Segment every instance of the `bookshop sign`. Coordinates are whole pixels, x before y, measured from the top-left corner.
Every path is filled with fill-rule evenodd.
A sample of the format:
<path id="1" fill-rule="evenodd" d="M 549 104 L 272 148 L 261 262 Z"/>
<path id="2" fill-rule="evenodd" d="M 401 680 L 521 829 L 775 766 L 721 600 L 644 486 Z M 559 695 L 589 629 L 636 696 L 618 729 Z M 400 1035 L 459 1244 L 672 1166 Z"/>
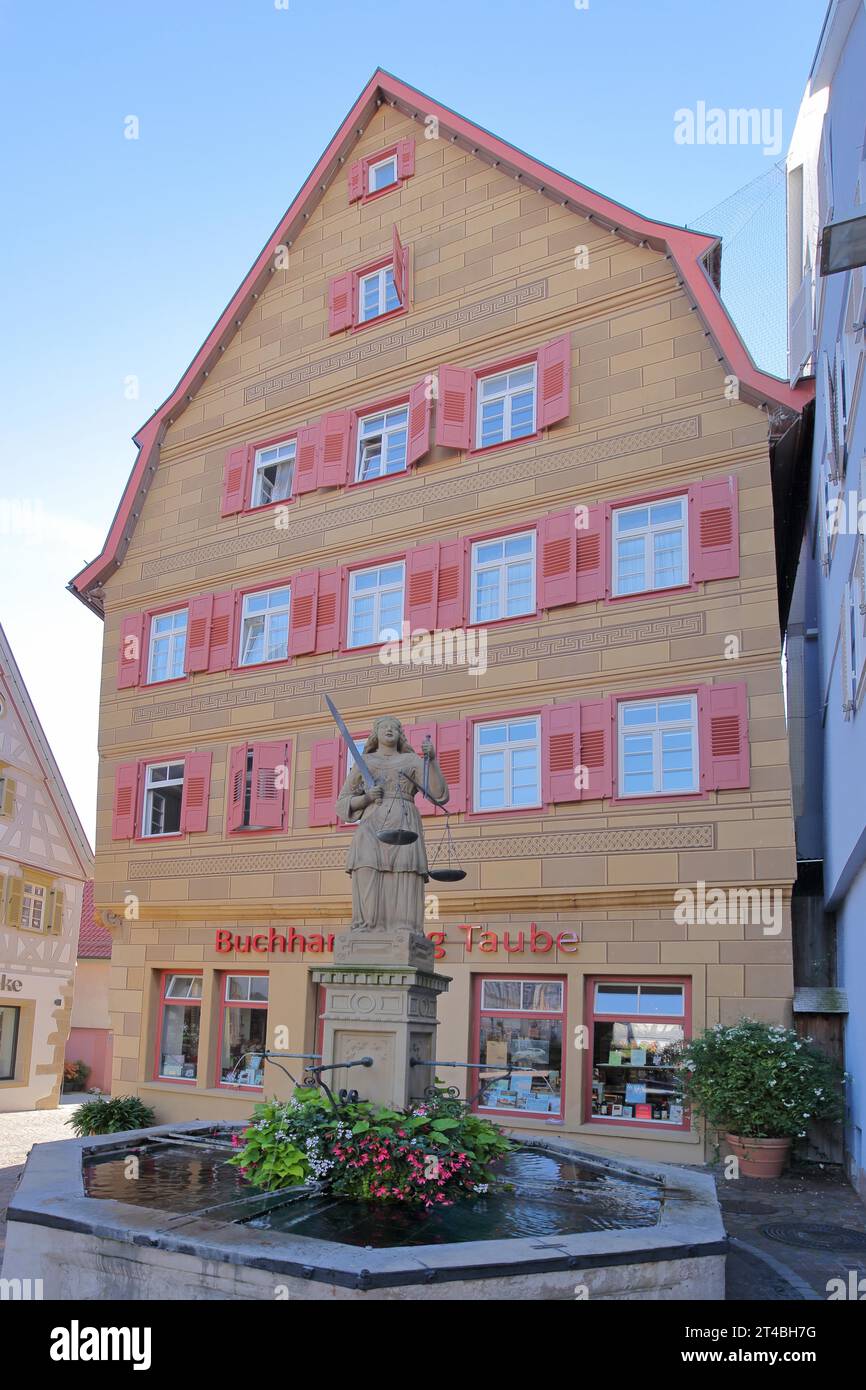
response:
<path id="1" fill-rule="evenodd" d="M 460 924 L 456 929 L 466 953 L 498 954 L 501 950 L 508 954 L 546 955 L 553 951 L 572 954 L 579 949 L 579 934 L 573 930 L 554 933 L 538 927 L 534 921 L 525 928 L 509 928 L 501 931 L 470 924 Z M 285 933 L 272 928 L 258 933 L 238 933 L 228 929 L 216 929 L 214 945 L 217 953 L 304 955 L 308 953 L 319 955 L 333 950 L 334 934 L 302 933 L 290 928 Z M 435 957 L 441 959 L 446 955 L 447 935 L 445 930 L 427 932 L 428 937 L 434 944 Z"/>

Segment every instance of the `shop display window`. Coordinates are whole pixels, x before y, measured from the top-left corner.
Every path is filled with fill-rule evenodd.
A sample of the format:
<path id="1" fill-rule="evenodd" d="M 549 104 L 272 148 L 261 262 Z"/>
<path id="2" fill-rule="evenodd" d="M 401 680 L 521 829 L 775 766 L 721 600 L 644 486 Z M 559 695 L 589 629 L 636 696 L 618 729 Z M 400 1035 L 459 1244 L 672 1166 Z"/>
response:
<path id="1" fill-rule="evenodd" d="M 166 972 L 162 978 L 160 1007 L 159 1046 L 157 1062 L 157 1074 L 158 1078 L 191 1083 L 197 1078 L 202 994 L 202 978 L 200 974 L 178 974 Z"/>
<path id="2" fill-rule="evenodd" d="M 0 1005 L 0 1081 L 14 1079 L 20 1014 L 20 1009 L 16 1006 Z"/>
<path id="3" fill-rule="evenodd" d="M 688 1115 L 678 1100 L 674 1076 L 674 1047 L 688 1036 L 689 995 L 686 981 L 642 980 L 623 981 L 597 979 L 588 981 L 588 1010 L 592 1067 L 590 1119 L 595 1122 L 646 1124 L 683 1129 L 688 1127 Z"/>
<path id="4" fill-rule="evenodd" d="M 562 1113 L 562 1038 L 565 1008 L 564 981 L 548 978 L 523 979 L 507 977 L 476 980 L 476 1056 L 482 1067 L 475 1090 L 479 1090 L 478 1109 L 522 1113 L 537 1117 L 560 1117 Z"/>
<path id="5" fill-rule="evenodd" d="M 264 1059 L 261 1054 L 267 1045 L 267 1021 L 269 982 L 268 975 L 244 975 L 228 974 L 223 977 L 220 1029 L 220 1060 L 219 1085 L 262 1089 Z"/>

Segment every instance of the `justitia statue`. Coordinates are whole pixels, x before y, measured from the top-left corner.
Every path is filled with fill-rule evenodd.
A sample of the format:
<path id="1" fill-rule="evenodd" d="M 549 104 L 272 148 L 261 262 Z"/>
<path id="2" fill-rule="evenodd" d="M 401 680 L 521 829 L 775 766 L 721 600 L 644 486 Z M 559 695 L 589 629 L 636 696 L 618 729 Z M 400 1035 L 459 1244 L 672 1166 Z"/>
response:
<path id="1" fill-rule="evenodd" d="M 424 935 L 424 890 L 429 874 L 421 819 L 413 798 L 424 791 L 436 802 L 447 802 L 448 788 L 429 737 L 423 741 L 423 758 L 412 750 L 399 719 L 386 714 L 377 719 L 363 749 L 363 761 L 375 781 L 368 787 L 361 769 L 356 765 L 347 777 L 337 802 L 337 813 L 344 822 L 358 822 L 345 867 L 352 878 L 352 931 L 403 931 L 415 935 Z M 379 837 L 384 833 L 395 838 L 414 836 L 411 843 L 388 843 Z"/>

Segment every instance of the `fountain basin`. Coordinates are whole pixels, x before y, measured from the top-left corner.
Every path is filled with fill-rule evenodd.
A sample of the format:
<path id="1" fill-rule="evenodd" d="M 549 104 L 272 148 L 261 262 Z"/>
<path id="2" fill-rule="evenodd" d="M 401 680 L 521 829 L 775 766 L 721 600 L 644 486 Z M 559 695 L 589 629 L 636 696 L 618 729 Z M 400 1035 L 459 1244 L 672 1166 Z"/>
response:
<path id="1" fill-rule="evenodd" d="M 31 1153 L 9 1208 L 3 1279 L 41 1278 L 48 1299 L 441 1299 L 723 1299 L 725 1238 L 712 1177 L 694 1170 L 596 1158 L 554 1139 L 535 1142 L 527 1147 L 545 1163 L 573 1176 L 575 1231 L 559 1212 L 548 1234 L 533 1214 L 529 1234 L 487 1239 L 458 1239 L 436 1226 L 427 1245 L 415 1221 L 407 1237 L 405 1220 L 375 1234 L 396 1243 L 374 1248 L 357 1244 L 357 1213 L 328 1201 L 314 1188 L 271 1194 L 250 1191 L 213 1156 L 228 1155 L 230 1127 L 194 1123 L 39 1145 Z M 135 1202 L 97 1193 L 118 1190 L 106 1171 L 131 1154 L 140 1163 Z M 625 1194 L 625 1224 L 609 1226 L 623 1214 L 593 1211 L 593 1183 L 606 1199 Z M 172 1144 L 194 1150 L 161 1166 L 152 1141 L 161 1152 L 173 1153 Z M 476 1212 L 452 1207 L 448 1220 L 471 1227 Z M 195 1150 L 214 1141 L 224 1148 Z"/>

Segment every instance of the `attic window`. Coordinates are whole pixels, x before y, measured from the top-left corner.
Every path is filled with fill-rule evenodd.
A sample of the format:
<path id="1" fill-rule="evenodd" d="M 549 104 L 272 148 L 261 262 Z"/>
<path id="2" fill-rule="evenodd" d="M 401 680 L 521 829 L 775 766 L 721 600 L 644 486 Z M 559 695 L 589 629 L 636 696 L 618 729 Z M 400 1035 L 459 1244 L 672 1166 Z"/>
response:
<path id="1" fill-rule="evenodd" d="M 369 165 L 367 172 L 368 183 L 367 188 L 367 193 L 375 193 L 398 182 L 398 165 L 396 153 L 379 162 Z"/>

